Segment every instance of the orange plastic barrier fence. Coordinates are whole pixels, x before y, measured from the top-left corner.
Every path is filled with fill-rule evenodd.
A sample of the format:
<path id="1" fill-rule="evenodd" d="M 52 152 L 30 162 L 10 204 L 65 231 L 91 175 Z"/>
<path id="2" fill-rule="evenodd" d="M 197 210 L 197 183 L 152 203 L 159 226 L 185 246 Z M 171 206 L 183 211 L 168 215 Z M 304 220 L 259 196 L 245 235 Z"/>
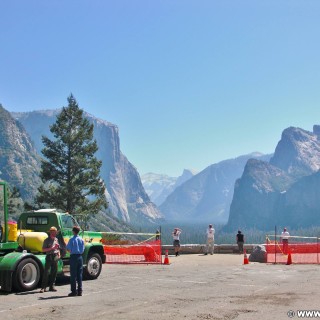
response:
<path id="1" fill-rule="evenodd" d="M 123 263 L 132 264 L 161 264 L 162 260 L 161 255 L 161 240 L 154 240 L 152 241 L 147 241 L 136 244 L 116 245 L 104 245 L 104 252 L 106 256 L 106 263 L 114 263 L 125 264 Z"/>
<path id="2" fill-rule="evenodd" d="M 293 265 L 294 264 L 320 264 L 320 243 L 315 242 L 311 243 L 305 243 L 307 242 L 299 243 L 290 243 L 286 244 L 270 241 L 266 243 L 267 259 L 267 263 L 287 263 L 288 255 L 290 252 Z"/>

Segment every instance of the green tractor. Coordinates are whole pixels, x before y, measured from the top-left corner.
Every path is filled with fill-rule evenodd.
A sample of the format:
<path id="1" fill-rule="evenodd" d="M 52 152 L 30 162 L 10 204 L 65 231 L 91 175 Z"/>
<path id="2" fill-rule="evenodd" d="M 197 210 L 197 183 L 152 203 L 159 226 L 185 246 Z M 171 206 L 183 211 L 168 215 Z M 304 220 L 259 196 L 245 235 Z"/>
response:
<path id="1" fill-rule="evenodd" d="M 58 277 L 69 273 L 70 269 L 69 265 L 70 255 L 65 249 L 66 244 L 73 235 L 72 230 L 73 226 L 79 225 L 75 218 L 71 214 L 58 212 L 56 209 L 45 209 L 29 212 L 25 212 L 20 215 L 17 223 L 8 220 L 8 205 L 7 186 L 5 182 L 0 181 L 0 199 L 2 200 L 0 204 L 0 290 L 11 292 L 12 290 L 21 291 L 29 291 L 37 288 L 42 278 L 45 262 L 45 255 L 42 251 L 42 246 L 44 239 L 48 236 L 48 232 L 51 226 L 55 226 L 58 230 L 58 237 L 62 254 L 58 264 Z M 102 264 L 106 261 L 103 245 L 101 242 L 102 236 L 100 232 L 84 231 L 80 231 L 80 236 L 85 240 L 85 250 L 83 254 L 84 267 L 83 272 L 84 279 L 97 279 L 101 272 Z"/>

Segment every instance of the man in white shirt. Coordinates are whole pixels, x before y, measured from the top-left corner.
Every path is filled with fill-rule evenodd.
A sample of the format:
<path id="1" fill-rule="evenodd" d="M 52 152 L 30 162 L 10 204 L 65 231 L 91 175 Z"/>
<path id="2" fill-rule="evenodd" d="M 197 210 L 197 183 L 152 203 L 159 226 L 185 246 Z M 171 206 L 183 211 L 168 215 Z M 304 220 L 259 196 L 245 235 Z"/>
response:
<path id="1" fill-rule="evenodd" d="M 206 248 L 206 252 L 205 254 L 206 256 L 209 252 L 209 248 L 210 250 L 210 254 L 212 255 L 214 251 L 214 237 L 215 229 L 214 229 L 212 224 L 209 224 L 209 225 L 206 232 L 207 238 Z"/>
<path id="2" fill-rule="evenodd" d="M 290 235 L 286 228 L 284 228 L 283 232 L 281 234 L 280 241 L 282 242 L 283 246 L 283 253 L 286 254 L 288 253 L 288 242 Z"/>

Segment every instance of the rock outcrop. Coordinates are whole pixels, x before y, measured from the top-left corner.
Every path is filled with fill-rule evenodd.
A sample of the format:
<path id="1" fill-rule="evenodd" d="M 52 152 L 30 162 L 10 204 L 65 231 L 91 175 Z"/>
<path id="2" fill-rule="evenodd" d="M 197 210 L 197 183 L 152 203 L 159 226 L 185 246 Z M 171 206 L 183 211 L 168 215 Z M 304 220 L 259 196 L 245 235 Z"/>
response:
<path id="1" fill-rule="evenodd" d="M 41 182 L 39 177 L 40 163 L 40 159 L 30 137 L 22 125 L 11 116 L 9 112 L 0 105 L 0 179 L 8 182 L 11 187 L 17 187 L 20 191 L 20 193 L 24 200 L 31 200 Z"/>
<path id="2" fill-rule="evenodd" d="M 275 225 L 286 226 L 293 228 L 307 227 L 320 224 L 320 152 L 319 126 L 314 126 L 314 132 L 292 127 L 285 129 L 275 151 L 274 156 L 270 159 L 270 163 L 261 161 L 249 160 L 241 177 L 235 184 L 234 196 L 231 205 L 229 219 L 225 230 L 235 230 L 239 228 L 254 228 L 262 230 L 272 230 Z"/>
<path id="3" fill-rule="evenodd" d="M 249 257 L 249 261 L 251 262 L 255 262 L 266 263 L 267 261 L 267 254 L 266 249 L 264 245 L 259 245 L 255 247 Z"/>

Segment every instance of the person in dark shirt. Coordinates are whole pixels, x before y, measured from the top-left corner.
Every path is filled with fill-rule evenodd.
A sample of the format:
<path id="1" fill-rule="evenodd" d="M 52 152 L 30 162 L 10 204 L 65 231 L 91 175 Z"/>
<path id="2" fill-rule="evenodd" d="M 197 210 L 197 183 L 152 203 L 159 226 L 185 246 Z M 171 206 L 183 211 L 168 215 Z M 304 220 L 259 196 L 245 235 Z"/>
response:
<path id="1" fill-rule="evenodd" d="M 42 250 L 45 254 L 46 252 L 45 266 L 41 288 L 40 293 L 47 291 L 46 287 L 49 286 L 49 291 L 53 291 L 53 292 L 57 291 L 54 285 L 55 283 L 58 267 L 58 261 L 60 258 L 60 247 L 59 242 L 57 237 L 57 228 L 53 226 L 49 231 L 49 237 L 45 239 L 43 245 Z"/>
<path id="2" fill-rule="evenodd" d="M 243 253 L 244 240 L 244 236 L 240 230 L 239 230 L 236 236 L 236 241 L 238 245 L 238 247 L 239 253 Z"/>
<path id="3" fill-rule="evenodd" d="M 84 251 L 85 247 L 83 239 L 78 236 L 80 229 L 78 226 L 74 226 L 72 230 L 74 235 L 69 241 L 67 245 L 67 249 L 70 253 L 70 265 L 71 287 L 71 293 L 67 296 L 82 296 L 82 282 L 83 264 L 83 260 L 82 255 Z M 76 287 L 78 283 L 78 290 Z"/>
<path id="4" fill-rule="evenodd" d="M 158 240 L 160 240 L 160 232 L 157 228 L 156 232 L 156 236 L 155 238 L 156 242 Z"/>

